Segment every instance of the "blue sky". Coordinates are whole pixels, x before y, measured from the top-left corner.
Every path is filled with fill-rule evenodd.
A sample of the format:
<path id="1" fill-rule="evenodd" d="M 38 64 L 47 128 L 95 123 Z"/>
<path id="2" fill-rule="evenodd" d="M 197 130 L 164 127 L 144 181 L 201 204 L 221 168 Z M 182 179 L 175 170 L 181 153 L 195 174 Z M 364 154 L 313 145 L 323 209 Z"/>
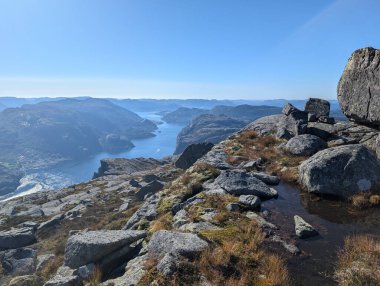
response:
<path id="1" fill-rule="evenodd" d="M 36 97 L 41 96 L 79 96 L 141 98 L 170 98 L 269 99 L 275 98 L 302 99 L 312 96 L 332 99 L 336 97 L 336 86 L 347 59 L 355 49 L 367 46 L 380 47 L 380 0 L 319 0 L 311 1 L 287 0 L 257 1 L 251 0 L 0 0 L 0 96 Z"/>

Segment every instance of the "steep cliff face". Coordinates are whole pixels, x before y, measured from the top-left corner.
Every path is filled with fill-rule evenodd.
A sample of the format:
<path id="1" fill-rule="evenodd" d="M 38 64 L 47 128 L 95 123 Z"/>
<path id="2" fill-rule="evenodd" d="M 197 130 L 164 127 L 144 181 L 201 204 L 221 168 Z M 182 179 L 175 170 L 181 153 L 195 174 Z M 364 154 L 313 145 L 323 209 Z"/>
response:
<path id="1" fill-rule="evenodd" d="M 349 118 L 355 122 L 374 126 L 379 128 L 380 124 L 380 115 L 379 111 L 380 107 L 380 50 L 372 48 L 363 48 L 354 52 L 349 59 L 338 85 L 338 97 L 343 113 Z"/>

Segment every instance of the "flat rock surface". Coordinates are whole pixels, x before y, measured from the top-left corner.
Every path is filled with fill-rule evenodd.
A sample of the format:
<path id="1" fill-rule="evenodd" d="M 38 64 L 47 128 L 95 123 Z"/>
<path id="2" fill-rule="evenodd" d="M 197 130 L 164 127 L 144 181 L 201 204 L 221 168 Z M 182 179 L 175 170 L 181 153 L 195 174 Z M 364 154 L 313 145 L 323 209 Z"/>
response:
<path id="1" fill-rule="evenodd" d="M 153 234 L 148 246 L 148 250 L 149 254 L 158 257 L 162 257 L 167 253 L 183 255 L 184 256 L 190 256 L 198 253 L 203 250 L 208 246 L 207 242 L 200 238 L 196 234 L 177 232 L 173 232 L 164 230 L 162 231 L 158 231 Z"/>
<path id="2" fill-rule="evenodd" d="M 124 246 L 132 243 L 147 236 L 146 231 L 118 230 L 101 230 L 99 231 L 92 231 L 75 234 L 68 239 L 65 250 L 65 265 L 74 268 L 87 264 L 91 262 L 96 262 L 103 258 L 114 251 Z"/>
<path id="3" fill-rule="evenodd" d="M 19 229 L 13 229 L 8 231 L 4 231 L 0 232 L 0 250 L 8 249 L 12 249 L 21 247 L 28 246 L 36 242 L 36 240 L 33 228 L 21 228 Z"/>
<path id="4" fill-rule="evenodd" d="M 229 193 L 233 195 L 254 195 L 259 197 L 263 199 L 269 199 L 277 196 L 277 192 L 270 188 L 264 183 L 251 174 L 241 170 L 224 170 L 215 180 L 215 184 L 218 185 Z"/>
<path id="5" fill-rule="evenodd" d="M 314 135 L 308 134 L 302 134 L 304 135 L 299 135 L 292 138 L 288 141 L 284 147 L 285 150 L 294 155 L 301 156 L 310 156 L 323 149 L 327 147 L 327 143 L 320 138 Z"/>

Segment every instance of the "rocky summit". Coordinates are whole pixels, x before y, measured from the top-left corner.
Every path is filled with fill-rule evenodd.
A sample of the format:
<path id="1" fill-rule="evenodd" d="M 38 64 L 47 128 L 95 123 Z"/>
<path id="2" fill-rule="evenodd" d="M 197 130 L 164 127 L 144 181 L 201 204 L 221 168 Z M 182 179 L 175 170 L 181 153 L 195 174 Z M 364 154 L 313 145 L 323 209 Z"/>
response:
<path id="1" fill-rule="evenodd" d="M 350 116 L 355 122 L 341 122 L 331 117 L 329 104 L 325 100 L 312 98 L 307 101 L 303 110 L 287 103 L 280 114 L 259 118 L 242 128 L 235 126 L 232 134 L 224 134 L 215 144 L 199 143 L 182 148 L 184 152 L 180 155 L 161 159 L 144 158 L 103 160 L 98 172 L 92 180 L 54 191 L 39 192 L 0 202 L 0 285 L 61 286 L 106 286 L 187 285 L 191 286 L 258 285 L 278 286 L 305 285 L 313 279 L 314 285 L 335 285 L 337 275 L 360 274 L 371 282 L 363 285 L 379 285 L 371 281 L 373 272 L 362 261 L 370 256 L 370 266 L 378 268 L 378 251 L 379 225 L 380 188 L 379 133 L 372 108 L 375 101 L 371 99 L 365 121 L 355 114 L 355 97 L 348 97 L 351 102 Z M 355 95 L 361 86 L 369 86 L 373 95 L 372 76 L 366 71 L 376 71 L 377 50 L 365 49 L 354 53 L 339 83 L 340 89 Z M 336 262 L 351 253 L 349 264 Z M 349 236 L 353 232 L 367 235 L 361 239 Z M 351 88 L 345 76 L 352 76 Z"/>

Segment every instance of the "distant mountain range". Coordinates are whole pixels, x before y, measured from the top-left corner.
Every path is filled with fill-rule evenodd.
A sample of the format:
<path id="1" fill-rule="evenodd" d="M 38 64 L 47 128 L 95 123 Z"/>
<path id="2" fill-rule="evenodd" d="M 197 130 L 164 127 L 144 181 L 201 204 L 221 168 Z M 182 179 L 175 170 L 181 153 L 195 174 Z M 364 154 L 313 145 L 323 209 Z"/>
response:
<path id="1" fill-rule="evenodd" d="M 173 111 L 181 107 L 207 109 L 209 110 L 219 105 L 228 106 L 234 106 L 247 104 L 256 106 L 265 105 L 269 106 L 282 107 L 285 103 L 289 102 L 299 108 L 303 108 L 305 104 L 306 100 L 288 100 L 284 99 L 258 100 L 225 100 L 187 99 L 184 100 L 180 99 L 118 99 L 108 98 L 109 101 L 115 104 L 134 112 L 150 112 L 169 111 Z M 65 98 L 26 98 L 4 97 L 0 97 L 0 110 L 11 107 L 20 107 L 24 104 L 34 104 L 40 102 L 61 100 Z M 339 109 L 339 104 L 337 100 L 330 100 L 332 110 Z M 87 99 L 90 97 L 77 97 L 73 99 L 82 100 Z"/>

